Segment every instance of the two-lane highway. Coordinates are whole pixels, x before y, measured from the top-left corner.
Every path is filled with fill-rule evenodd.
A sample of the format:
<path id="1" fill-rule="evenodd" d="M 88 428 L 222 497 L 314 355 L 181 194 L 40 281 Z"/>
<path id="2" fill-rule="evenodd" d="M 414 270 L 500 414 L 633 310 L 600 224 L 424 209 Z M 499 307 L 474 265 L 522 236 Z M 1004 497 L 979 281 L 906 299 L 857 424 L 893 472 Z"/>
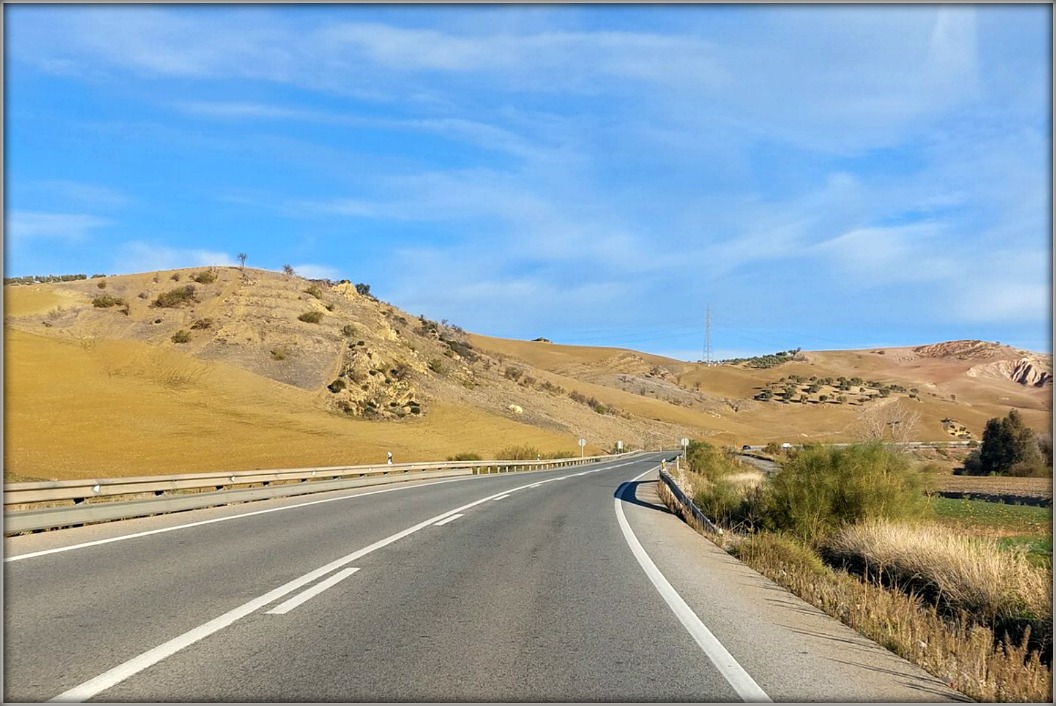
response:
<path id="1" fill-rule="evenodd" d="M 5 540 L 5 701 L 82 700 L 119 701 L 598 701 L 931 700 L 957 698 L 935 680 L 802 604 L 706 542 L 660 506 L 652 482 L 661 455 L 649 454 L 545 472 L 486 476 L 258 503 Z"/>

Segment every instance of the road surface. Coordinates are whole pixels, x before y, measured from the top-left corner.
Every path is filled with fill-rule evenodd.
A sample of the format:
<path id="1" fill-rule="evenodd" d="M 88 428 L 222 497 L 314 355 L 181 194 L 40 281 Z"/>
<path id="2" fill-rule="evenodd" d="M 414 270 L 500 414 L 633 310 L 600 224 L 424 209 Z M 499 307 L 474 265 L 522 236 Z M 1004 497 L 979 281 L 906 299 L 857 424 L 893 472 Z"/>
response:
<path id="1" fill-rule="evenodd" d="M 930 676 L 795 598 L 701 538 L 663 508 L 654 492 L 658 453 L 545 472 L 483 476 L 327 493 L 16 537 L 5 540 L 4 701 L 562 701 L 647 702 L 964 700 Z"/>

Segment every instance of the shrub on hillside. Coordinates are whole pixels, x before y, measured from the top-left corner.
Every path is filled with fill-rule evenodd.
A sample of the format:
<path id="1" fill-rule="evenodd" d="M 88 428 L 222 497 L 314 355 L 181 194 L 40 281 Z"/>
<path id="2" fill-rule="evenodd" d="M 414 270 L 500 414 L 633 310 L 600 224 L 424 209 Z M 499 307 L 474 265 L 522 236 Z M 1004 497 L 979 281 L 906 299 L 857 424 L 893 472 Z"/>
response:
<path id="1" fill-rule="evenodd" d="M 113 296 L 107 293 L 94 298 L 92 302 L 94 307 L 101 308 L 107 308 L 127 304 L 123 298 Z"/>
<path id="2" fill-rule="evenodd" d="M 495 458 L 501 460 L 535 460 L 541 456 L 535 447 L 529 446 L 508 446 L 496 452 Z"/>
<path id="3" fill-rule="evenodd" d="M 767 523 L 771 528 L 790 532 L 808 541 L 818 541 L 843 526 L 872 519 L 918 517 L 925 511 L 924 476 L 912 466 L 907 456 L 878 442 L 843 447 L 808 445 L 783 463 L 781 469 L 771 477 L 768 506 Z"/>
<path id="4" fill-rule="evenodd" d="M 193 322 L 191 326 L 191 330 L 201 330 L 210 329 L 213 325 L 213 319 L 209 318 L 202 318 L 204 319 L 199 319 Z"/>
<path id="5" fill-rule="evenodd" d="M 196 296 L 196 290 L 194 285 L 187 285 L 170 290 L 159 295 L 152 304 L 152 306 L 162 308 L 172 308 L 186 305 L 197 301 Z"/>
<path id="6" fill-rule="evenodd" d="M 191 335 L 188 331 L 181 329 L 172 335 L 171 340 L 175 343 L 180 344 L 189 342 L 191 339 Z"/>
<path id="7" fill-rule="evenodd" d="M 305 312 L 298 316 L 298 320 L 308 323 L 316 324 L 320 323 L 323 317 L 323 313 L 321 311 L 313 310 L 314 311 Z"/>
<path id="8" fill-rule="evenodd" d="M 322 299 L 323 293 L 321 289 L 317 285 L 313 284 L 305 289 L 304 292 L 320 300 Z"/>
<path id="9" fill-rule="evenodd" d="M 479 461 L 483 459 L 479 454 L 471 452 L 463 452 L 447 458 L 448 461 Z"/>
<path id="10" fill-rule="evenodd" d="M 354 325 L 350 324 L 346 324 L 342 329 L 342 334 L 347 337 L 351 338 L 356 336 L 357 331 Z"/>
<path id="11" fill-rule="evenodd" d="M 216 281 L 217 277 L 217 272 L 211 268 L 210 269 L 198 272 L 192 275 L 191 279 L 201 284 L 210 284 Z"/>

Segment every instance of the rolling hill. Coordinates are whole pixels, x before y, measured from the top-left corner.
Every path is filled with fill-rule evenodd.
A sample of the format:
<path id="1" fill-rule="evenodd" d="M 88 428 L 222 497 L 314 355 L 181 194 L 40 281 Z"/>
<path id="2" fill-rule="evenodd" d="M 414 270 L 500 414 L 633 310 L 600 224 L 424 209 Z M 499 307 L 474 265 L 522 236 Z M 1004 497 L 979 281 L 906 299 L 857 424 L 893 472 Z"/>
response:
<path id="1" fill-rule="evenodd" d="M 397 461 L 436 460 L 464 452 L 493 458 L 509 446 L 532 446 L 542 454 L 579 454 L 578 438 L 588 439 L 587 454 L 604 453 L 622 439 L 627 448 L 672 447 L 682 435 L 726 445 L 809 440 L 847 441 L 862 435 L 863 414 L 916 420 L 904 435 L 923 440 L 979 438 L 986 420 L 1016 407 L 1039 432 L 1051 430 L 1052 358 L 983 341 L 955 341 L 908 348 L 799 352 L 774 367 L 752 367 L 754 362 L 706 366 L 628 350 L 490 338 L 398 310 L 346 281 L 337 283 L 248 268 L 224 267 L 187 269 L 5 287 L 5 480 L 381 463 L 390 449 Z"/>

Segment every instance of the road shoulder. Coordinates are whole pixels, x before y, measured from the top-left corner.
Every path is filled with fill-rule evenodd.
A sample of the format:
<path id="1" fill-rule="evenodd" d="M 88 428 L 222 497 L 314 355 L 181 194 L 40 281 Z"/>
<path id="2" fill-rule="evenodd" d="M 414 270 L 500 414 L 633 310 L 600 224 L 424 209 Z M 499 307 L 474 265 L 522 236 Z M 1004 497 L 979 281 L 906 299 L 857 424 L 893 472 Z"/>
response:
<path id="1" fill-rule="evenodd" d="M 634 483 L 623 507 L 632 529 L 654 563 L 701 620 L 773 701 L 882 702 L 968 701 L 966 696 L 949 688 L 938 679 L 815 608 L 723 551 L 669 512 L 657 494 L 654 473 Z"/>

